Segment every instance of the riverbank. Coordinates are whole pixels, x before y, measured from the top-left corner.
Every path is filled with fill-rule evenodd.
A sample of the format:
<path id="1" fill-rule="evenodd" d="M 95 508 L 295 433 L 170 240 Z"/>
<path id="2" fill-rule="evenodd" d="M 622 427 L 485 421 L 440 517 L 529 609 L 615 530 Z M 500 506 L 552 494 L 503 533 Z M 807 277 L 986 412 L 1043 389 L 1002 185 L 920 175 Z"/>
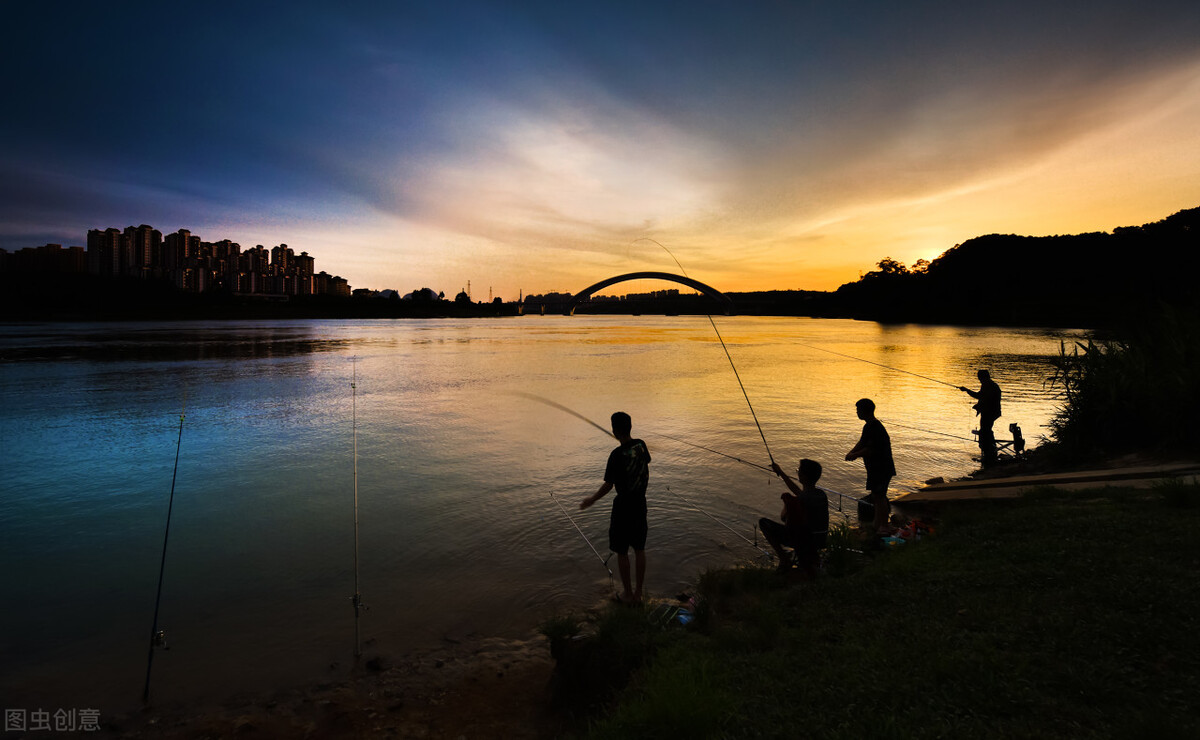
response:
<path id="1" fill-rule="evenodd" d="M 1200 709 L 1192 699 L 1200 689 L 1200 652 L 1194 648 L 1200 601 L 1193 579 L 1200 555 L 1194 536 L 1200 521 L 1200 487 L 1167 482 L 1150 489 L 1110 487 L 1071 491 L 1044 487 L 1015 501 L 984 500 L 941 508 L 932 539 L 866 552 L 851 574 L 799 584 L 764 570 L 723 571 L 702 582 L 703 609 L 696 628 L 655 637 L 653 662 L 635 673 L 588 737 L 658 737 L 669 732 L 695 737 L 1200 737 Z"/>
<path id="2" fill-rule="evenodd" d="M 578 627 L 590 649 L 559 650 L 558 673 L 545 636 L 513 641 L 481 639 L 446 644 L 390 662 L 369 656 L 354 679 L 266 696 L 245 697 L 210 707 L 159 707 L 115 719 L 106 730 L 115 737 L 559 737 L 565 734 L 595 737 L 794 737 L 801 729 L 809 737 L 1046 737 L 1195 736 L 1200 730 L 1200 709 L 1189 699 L 1200 690 L 1200 653 L 1193 648 L 1200 597 L 1192 584 L 1200 556 L 1194 537 L 1200 522 L 1200 487 L 1167 481 L 1149 488 L 1111 487 L 1068 490 L 1043 487 L 1014 500 L 978 500 L 967 506 L 942 503 L 932 537 L 897 547 L 839 550 L 837 567 L 816 582 L 800 582 L 763 568 L 707 572 L 696 587 L 699 607 L 692 627 L 661 626 L 644 611 L 614 608 L 563 620 Z"/>

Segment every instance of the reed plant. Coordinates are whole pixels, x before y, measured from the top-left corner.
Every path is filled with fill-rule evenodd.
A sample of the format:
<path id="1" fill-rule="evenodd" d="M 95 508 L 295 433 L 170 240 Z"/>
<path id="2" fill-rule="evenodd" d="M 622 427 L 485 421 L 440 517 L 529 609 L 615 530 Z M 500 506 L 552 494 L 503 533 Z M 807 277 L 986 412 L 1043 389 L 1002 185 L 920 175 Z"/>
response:
<path id="1" fill-rule="evenodd" d="M 1062 393 L 1062 403 L 1050 423 L 1051 437 L 1061 451 L 1071 457 L 1087 459 L 1138 451 L 1174 453 L 1194 450 L 1200 442 L 1200 316 L 1195 312 L 1163 307 L 1155 316 L 1130 326 L 1115 337 L 1061 345 L 1049 385 Z"/>

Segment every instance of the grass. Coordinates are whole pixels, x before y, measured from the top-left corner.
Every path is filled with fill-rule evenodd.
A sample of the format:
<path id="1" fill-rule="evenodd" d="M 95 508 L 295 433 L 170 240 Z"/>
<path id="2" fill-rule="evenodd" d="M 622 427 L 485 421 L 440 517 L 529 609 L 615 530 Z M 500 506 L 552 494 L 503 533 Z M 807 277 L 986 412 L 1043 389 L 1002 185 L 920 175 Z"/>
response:
<path id="1" fill-rule="evenodd" d="M 593 640 L 593 660 L 621 667 L 603 699 L 581 714 L 580 734 L 595 738 L 683 736 L 695 738 L 916 738 L 933 737 L 1042 738 L 1200 737 L 1200 595 L 1195 574 L 1200 566 L 1200 488 L 1175 483 L 1149 491 L 1105 489 L 1071 493 L 1045 490 L 1023 503 L 987 502 L 944 515 L 937 537 L 879 553 L 864 567 L 809 583 L 793 583 L 770 570 L 748 569 L 705 573 L 697 587 L 703 603 L 693 628 L 663 630 L 649 626 L 641 612 L 623 609 L 603 618 Z"/>

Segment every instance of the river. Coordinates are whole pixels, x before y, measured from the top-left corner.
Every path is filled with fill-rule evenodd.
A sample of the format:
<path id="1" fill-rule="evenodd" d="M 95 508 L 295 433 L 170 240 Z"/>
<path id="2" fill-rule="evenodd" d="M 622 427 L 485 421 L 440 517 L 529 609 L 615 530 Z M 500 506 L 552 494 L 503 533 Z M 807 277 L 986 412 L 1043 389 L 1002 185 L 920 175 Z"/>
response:
<path id="1" fill-rule="evenodd" d="M 1074 330 L 933 327 L 805 318 L 715 317 L 746 394 L 706 317 L 532 316 L 488 320 L 315 321 L 198 323 L 22 324 L 0 327 L 0 432 L 4 450 L 0 690 L 12 706 L 96 707 L 105 711 L 141 697 L 172 483 L 174 488 L 159 621 L 170 649 L 155 654 L 153 685 L 159 699 L 189 701 L 313 680 L 349 671 L 354 647 L 354 491 L 357 483 L 359 590 L 366 605 L 359 622 L 365 654 L 398 655 L 414 647 L 472 635 L 525 635 L 544 617 L 594 605 L 610 590 L 607 570 L 550 496 L 557 496 L 588 538 L 605 554 L 608 503 L 580 512 L 577 501 L 598 488 L 612 440 L 574 414 L 607 428 L 610 412 L 624 409 L 652 452 L 647 589 L 668 596 L 689 588 L 703 569 L 756 560 L 754 521 L 778 514 L 781 484 L 760 470 L 731 457 L 766 466 L 767 450 L 790 471 L 802 455 L 824 464 L 823 487 L 860 496 L 864 477 L 861 462 L 843 461 L 862 428 L 853 403 L 870 396 L 892 437 L 898 472 L 891 495 L 913 490 L 928 478 L 961 476 L 974 468 L 972 400 L 953 386 L 977 387 L 976 368 L 988 367 L 1005 392 L 998 437 L 1015 421 L 1034 446 L 1059 402 L 1046 382 L 1060 342 L 1081 336 Z"/>

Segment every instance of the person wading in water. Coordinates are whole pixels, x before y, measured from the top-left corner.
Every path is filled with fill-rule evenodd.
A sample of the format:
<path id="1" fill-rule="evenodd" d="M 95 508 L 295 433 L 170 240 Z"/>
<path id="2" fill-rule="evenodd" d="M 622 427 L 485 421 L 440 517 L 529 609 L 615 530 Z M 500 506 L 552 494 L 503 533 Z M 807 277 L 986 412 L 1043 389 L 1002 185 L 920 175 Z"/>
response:
<path id="1" fill-rule="evenodd" d="M 623 591 L 617 598 L 621 603 L 636 604 L 641 602 L 645 570 L 645 547 L 648 531 L 646 492 L 648 484 L 648 466 L 651 458 L 644 441 L 631 438 L 631 417 L 623 412 L 615 412 L 611 418 L 612 433 L 621 444 L 611 452 L 607 462 L 603 483 L 595 494 L 587 497 L 580 503 L 580 509 L 587 509 L 615 487 L 618 492 L 613 502 L 609 532 L 609 547 L 617 556 Z M 632 547 L 635 555 L 636 580 L 632 585 L 628 550 Z"/>

